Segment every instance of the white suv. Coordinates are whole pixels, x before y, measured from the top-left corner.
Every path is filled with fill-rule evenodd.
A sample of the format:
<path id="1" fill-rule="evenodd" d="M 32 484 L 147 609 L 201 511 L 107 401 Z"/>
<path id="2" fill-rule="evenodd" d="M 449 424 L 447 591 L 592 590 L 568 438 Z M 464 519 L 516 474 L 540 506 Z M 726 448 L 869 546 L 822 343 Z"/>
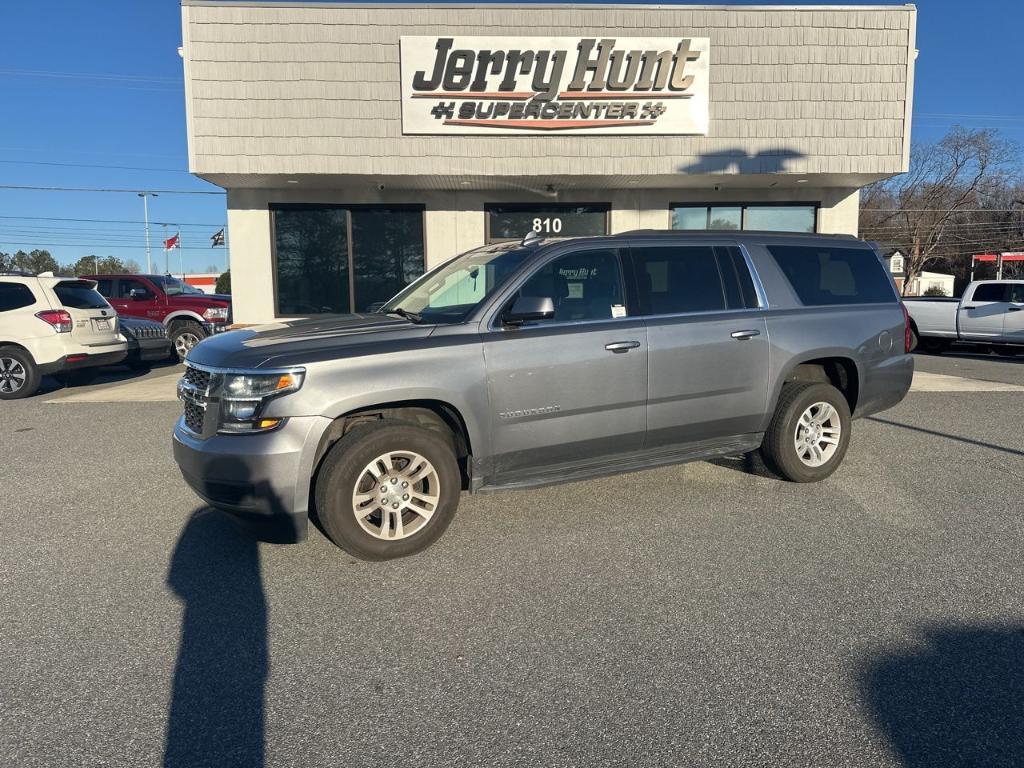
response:
<path id="1" fill-rule="evenodd" d="M 94 282 L 80 278 L 55 277 L 48 273 L 35 276 L 0 272 L 0 401 L 31 396 L 38 388 L 43 374 L 55 374 L 117 363 L 126 356 L 126 340 L 119 334 L 117 313 L 96 290 Z"/>

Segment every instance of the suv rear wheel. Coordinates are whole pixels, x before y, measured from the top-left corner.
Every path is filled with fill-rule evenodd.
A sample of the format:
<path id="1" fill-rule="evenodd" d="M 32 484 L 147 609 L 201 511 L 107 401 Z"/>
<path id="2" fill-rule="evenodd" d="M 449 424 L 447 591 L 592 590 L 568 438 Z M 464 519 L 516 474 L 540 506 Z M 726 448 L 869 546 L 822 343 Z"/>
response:
<path id="1" fill-rule="evenodd" d="M 838 468 L 848 448 L 851 432 L 851 417 L 849 405 L 841 392 L 829 384 L 814 382 L 791 382 L 784 386 L 771 423 L 765 435 L 761 451 L 767 462 L 786 479 L 796 482 L 814 482 L 827 478 Z"/>
<path id="2" fill-rule="evenodd" d="M 41 375 L 30 354 L 20 348 L 11 346 L 0 347 L 0 400 L 11 400 L 29 397 L 37 391 L 41 380 Z"/>
<path id="3" fill-rule="evenodd" d="M 366 560 L 384 560 L 412 555 L 430 546 L 442 535 L 456 513 L 461 489 L 461 475 L 451 442 L 435 431 L 410 424 L 385 420 L 377 423 L 356 427 L 333 446 L 322 464 L 316 485 L 316 508 L 321 525 L 334 543 L 355 557 Z"/>

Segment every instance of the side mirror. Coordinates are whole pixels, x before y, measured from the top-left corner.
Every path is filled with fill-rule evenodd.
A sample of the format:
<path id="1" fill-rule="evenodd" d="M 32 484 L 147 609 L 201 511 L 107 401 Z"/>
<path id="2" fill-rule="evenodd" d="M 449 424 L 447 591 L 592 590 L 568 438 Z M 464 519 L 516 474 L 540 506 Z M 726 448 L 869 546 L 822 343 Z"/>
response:
<path id="1" fill-rule="evenodd" d="M 129 295 L 130 299 L 135 300 L 143 300 L 149 298 L 150 294 L 147 290 L 138 288 L 130 289 Z"/>
<path id="2" fill-rule="evenodd" d="M 527 322 L 552 319 L 555 313 L 554 302 L 550 297 L 520 296 L 515 301 L 509 311 L 504 314 L 502 321 L 505 325 L 520 325 Z"/>

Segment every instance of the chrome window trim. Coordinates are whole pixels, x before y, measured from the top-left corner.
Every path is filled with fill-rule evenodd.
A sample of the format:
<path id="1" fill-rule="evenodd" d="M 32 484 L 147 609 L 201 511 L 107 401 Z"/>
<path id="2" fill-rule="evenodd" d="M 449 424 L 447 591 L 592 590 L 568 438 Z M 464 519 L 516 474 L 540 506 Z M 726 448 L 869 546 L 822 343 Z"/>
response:
<path id="1" fill-rule="evenodd" d="M 754 285 L 759 304 L 758 309 L 767 310 L 771 308 L 762 282 L 758 272 L 744 243 L 736 243 L 746 264 Z"/>

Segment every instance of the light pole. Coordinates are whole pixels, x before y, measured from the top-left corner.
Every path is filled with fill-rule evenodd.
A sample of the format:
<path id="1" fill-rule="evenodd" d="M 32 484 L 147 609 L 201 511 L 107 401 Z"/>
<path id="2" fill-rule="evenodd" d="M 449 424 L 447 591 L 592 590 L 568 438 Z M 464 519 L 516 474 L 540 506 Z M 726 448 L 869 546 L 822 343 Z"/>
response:
<path id="1" fill-rule="evenodd" d="M 138 192 L 138 196 L 142 198 L 144 203 L 144 218 L 147 264 L 147 273 L 152 274 L 152 268 L 149 221 L 148 214 L 148 196 L 158 197 L 158 193 L 142 192 Z"/>

